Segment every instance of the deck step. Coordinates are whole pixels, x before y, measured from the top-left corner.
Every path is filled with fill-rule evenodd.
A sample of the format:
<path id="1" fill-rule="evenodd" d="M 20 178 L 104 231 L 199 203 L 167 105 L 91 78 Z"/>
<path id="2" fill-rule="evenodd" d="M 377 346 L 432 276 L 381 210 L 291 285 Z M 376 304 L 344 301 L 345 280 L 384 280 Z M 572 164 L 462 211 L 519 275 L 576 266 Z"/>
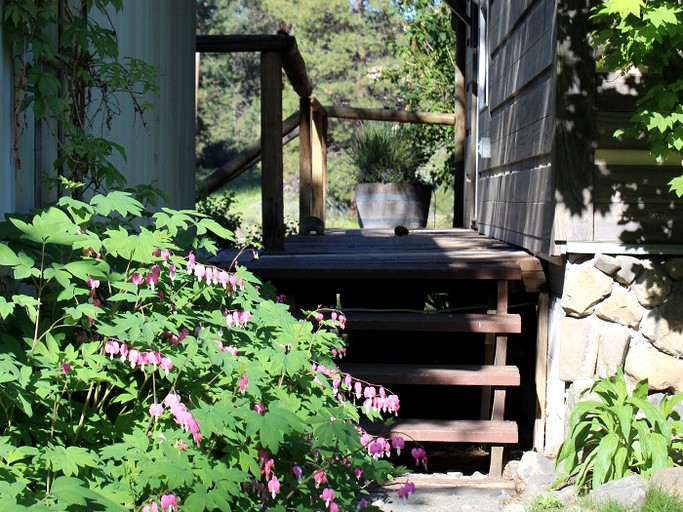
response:
<path id="1" fill-rule="evenodd" d="M 441 442 L 503 444 L 513 444 L 518 442 L 518 431 L 517 424 L 512 421 L 474 420 L 435 420 L 413 419 L 397 419 L 391 426 L 387 427 L 381 423 L 361 422 L 361 426 L 368 432 L 375 435 L 399 434 L 408 439 L 423 442 Z"/>
<path id="2" fill-rule="evenodd" d="M 359 379 L 378 384 L 450 385 L 457 386 L 480 386 L 511 387 L 520 385 L 520 375 L 519 370 L 516 366 L 468 365 L 426 365 L 404 364 L 375 364 L 343 363 L 339 365 L 343 371 Z"/>
<path id="3" fill-rule="evenodd" d="M 513 334 L 521 333 L 521 316 L 516 314 L 479 314 L 421 313 L 386 312 L 378 311 L 369 312 L 363 311 L 346 311 L 346 330 L 353 330 L 414 331 L 435 332 L 459 332 L 482 333 Z"/>

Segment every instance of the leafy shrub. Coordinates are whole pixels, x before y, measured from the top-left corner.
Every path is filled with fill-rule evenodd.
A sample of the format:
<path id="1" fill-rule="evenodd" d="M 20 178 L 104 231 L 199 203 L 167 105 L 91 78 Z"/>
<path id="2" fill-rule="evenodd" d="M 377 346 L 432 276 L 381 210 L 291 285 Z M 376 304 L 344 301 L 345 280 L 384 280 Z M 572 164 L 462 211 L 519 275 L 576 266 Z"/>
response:
<path id="1" fill-rule="evenodd" d="M 233 233 L 241 226 L 241 214 L 238 212 L 231 211 L 236 201 L 234 192 L 225 192 L 218 194 L 208 194 L 204 191 L 200 190 L 197 195 L 196 210 L 217 222 L 220 226 Z M 235 247 L 235 240 L 231 237 L 226 239 L 210 233 L 210 237 L 221 247 Z"/>
<path id="2" fill-rule="evenodd" d="M 362 183 L 415 183 L 420 182 L 416 172 L 423 160 L 422 156 L 414 147 L 403 128 L 393 128 L 385 123 L 370 124 L 363 125 L 362 131 L 354 139 L 349 151 L 349 155 L 356 169 L 357 182 Z"/>
<path id="3" fill-rule="evenodd" d="M 597 395 L 598 399 L 579 402 L 571 413 L 568 437 L 561 446 L 556 462 L 558 467 L 564 460 L 564 472 L 556 484 L 575 475 L 577 488 L 582 489 L 594 488 L 608 481 L 620 478 L 634 472 L 648 476 L 659 469 L 680 464 L 683 460 L 683 422 L 674 408 L 683 401 L 683 393 L 663 398 L 658 408 L 647 400 L 648 384 L 646 379 L 638 383 L 632 395 L 628 394 L 623 371 L 619 368 L 615 377 L 596 381 L 589 390 Z"/>
<path id="4" fill-rule="evenodd" d="M 241 267 L 223 270 L 201 263 L 202 256 L 216 250 L 208 232 L 230 240 L 231 234 L 209 218 L 195 212 L 164 209 L 147 217 L 141 204 L 122 191 L 84 201 L 68 198 L 28 218 L 16 216 L 0 225 L 0 501 L 0 510 L 50 510 L 219 511 L 354 510 L 368 485 L 390 478 L 394 468 L 380 457 L 391 449 L 389 441 L 362 433 L 357 426 L 361 414 L 377 420 L 381 410 L 396 412 L 399 398 L 340 373 L 332 358 L 345 350 L 336 329 L 343 327 L 344 317 L 333 310 L 311 312 L 307 319 L 296 319 L 270 289 Z"/>

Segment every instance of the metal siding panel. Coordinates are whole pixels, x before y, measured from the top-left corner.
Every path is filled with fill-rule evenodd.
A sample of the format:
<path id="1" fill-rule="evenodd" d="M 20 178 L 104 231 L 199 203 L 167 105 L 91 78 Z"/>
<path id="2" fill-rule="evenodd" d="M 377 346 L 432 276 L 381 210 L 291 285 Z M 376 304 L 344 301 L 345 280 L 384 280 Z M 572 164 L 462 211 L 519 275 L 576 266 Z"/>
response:
<path id="1" fill-rule="evenodd" d="M 155 107 L 145 115 L 148 130 L 135 118 L 132 106 L 126 105 L 122 116 L 114 121 L 110 137 L 126 147 L 128 162 L 119 162 L 130 186 L 152 183 L 166 192 L 170 198 L 169 206 L 180 208 L 192 207 L 194 203 L 194 37 L 194 2 L 187 0 L 155 1 L 128 3 L 115 20 L 115 26 L 120 29 L 120 55 L 140 58 L 155 66 L 158 74 L 157 81 L 160 87 L 160 96 L 150 98 Z"/>
<path id="2" fill-rule="evenodd" d="M 12 83 L 11 60 L 8 49 L 3 45 L 0 49 L 0 110 L 3 114 L 0 126 L 0 215 L 15 210 L 15 189 L 13 176 L 12 153 L 13 132 L 12 105 Z M 2 25 L 0 25 L 0 41 L 2 41 Z M 0 12 L 4 1 L 0 0 Z"/>

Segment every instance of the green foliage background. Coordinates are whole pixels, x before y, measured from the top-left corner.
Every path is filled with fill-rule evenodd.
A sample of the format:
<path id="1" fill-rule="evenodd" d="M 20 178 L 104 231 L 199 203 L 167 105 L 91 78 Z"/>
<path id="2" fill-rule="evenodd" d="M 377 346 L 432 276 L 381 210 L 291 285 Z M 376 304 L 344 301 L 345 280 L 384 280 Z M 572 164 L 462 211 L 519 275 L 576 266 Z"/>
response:
<path id="1" fill-rule="evenodd" d="M 616 136 L 624 135 L 635 137 L 645 134 L 652 147 L 652 153 L 659 158 L 666 158 L 672 153 L 680 160 L 683 147 L 683 60 L 679 51 L 683 46 L 683 7 L 680 3 L 669 0 L 609 0 L 595 4 L 591 12 L 596 28 L 594 35 L 594 45 L 599 54 L 599 65 L 605 70 L 626 72 L 630 67 L 637 67 L 645 71 L 646 92 L 638 99 L 632 126 L 616 132 Z M 683 175 L 669 182 L 671 188 L 679 197 L 683 196 Z"/>

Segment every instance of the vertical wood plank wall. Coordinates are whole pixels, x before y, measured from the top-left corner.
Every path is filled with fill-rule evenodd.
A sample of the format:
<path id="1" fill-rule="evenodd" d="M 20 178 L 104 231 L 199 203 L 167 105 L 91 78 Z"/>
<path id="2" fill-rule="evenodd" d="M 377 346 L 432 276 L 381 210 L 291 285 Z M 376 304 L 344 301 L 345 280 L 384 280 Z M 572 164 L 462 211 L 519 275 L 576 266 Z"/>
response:
<path id="1" fill-rule="evenodd" d="M 478 229 L 484 234 L 516 244 L 533 251 L 548 253 L 550 245 L 553 199 L 553 185 L 551 159 L 553 141 L 555 97 L 553 76 L 554 34 L 554 0 L 498 0 L 489 3 L 489 95 L 487 107 L 479 112 L 479 139 L 490 138 L 491 158 L 479 158 L 478 211 Z M 468 84 L 470 120 L 476 115 L 476 98 L 477 84 L 473 81 Z M 471 127 L 468 135 L 470 153 L 476 152 L 475 132 Z M 476 72 L 471 75 L 476 81 Z"/>
<path id="2" fill-rule="evenodd" d="M 669 189 L 667 184 L 670 179 L 683 173 L 683 169 L 677 159 L 671 158 L 659 166 L 650 154 L 646 141 L 634 139 L 617 139 L 612 136 L 616 129 L 626 127 L 633 112 L 635 98 L 642 93 L 647 76 L 643 76 L 638 70 L 633 70 L 625 76 L 601 73 L 596 76 L 596 120 L 597 130 L 594 172 L 594 216 L 595 240 L 602 242 L 643 243 L 683 243 L 683 208 L 680 201 Z"/>
<path id="3" fill-rule="evenodd" d="M 140 58 L 155 66 L 158 73 L 157 82 L 161 90 L 158 98 L 150 94 L 149 99 L 154 105 L 154 110 L 147 113 L 145 119 L 148 125 L 148 130 L 133 115 L 132 107 L 122 98 L 123 113 L 115 121 L 109 136 L 127 149 L 127 162 L 120 160 L 116 162 L 128 180 L 128 186 L 152 183 L 166 192 L 170 197 L 170 205 L 177 208 L 194 207 L 195 175 L 194 129 L 195 3 L 185 0 L 146 0 L 142 2 L 125 2 L 123 10 L 112 19 L 119 37 L 120 55 Z"/>

